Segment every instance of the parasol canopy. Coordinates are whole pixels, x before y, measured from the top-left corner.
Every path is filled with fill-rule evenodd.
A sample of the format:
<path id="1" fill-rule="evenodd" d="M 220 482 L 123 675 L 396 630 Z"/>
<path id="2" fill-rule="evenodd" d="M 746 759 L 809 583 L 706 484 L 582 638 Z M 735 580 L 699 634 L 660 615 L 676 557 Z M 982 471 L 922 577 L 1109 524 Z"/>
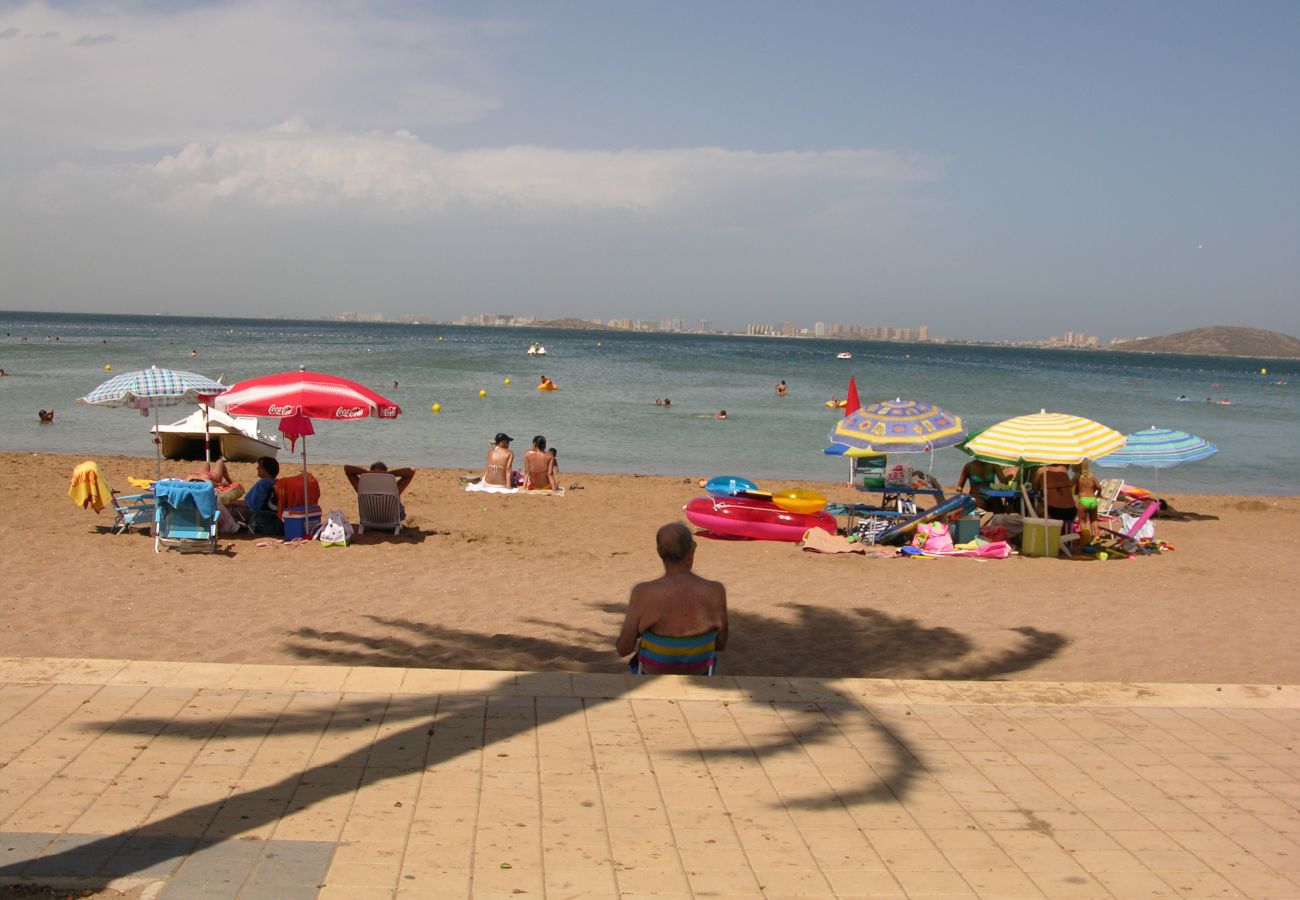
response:
<path id="1" fill-rule="evenodd" d="M 228 391 L 228 386 L 196 373 L 153 366 L 148 369 L 132 371 L 112 377 L 78 400 L 81 404 L 114 407 L 130 407 L 138 409 L 147 416 L 150 409 L 154 414 L 154 442 L 156 450 L 156 480 L 161 480 L 161 455 L 160 440 L 157 435 L 158 421 L 158 408 L 202 401 L 206 403 L 211 397 Z"/>
<path id="2" fill-rule="evenodd" d="M 1185 431 L 1153 427 L 1127 435 L 1125 444 L 1121 449 L 1093 461 L 1099 466 L 1120 468 L 1130 466 L 1158 469 L 1168 468 L 1184 463 L 1204 459 L 1217 453 L 1217 446 Z"/>
<path id="3" fill-rule="evenodd" d="M 926 452 L 958 444 L 966 435 L 961 417 L 932 404 L 918 401 L 896 399 L 873 403 L 856 410 L 838 422 L 829 434 L 831 445 L 825 452 L 854 456 L 875 456 L 892 453 L 911 453 Z"/>
<path id="4" fill-rule="evenodd" d="M 971 455 L 987 461 L 1005 464 L 1077 464 L 1085 459 L 1096 460 L 1123 447 L 1126 441 L 1122 434 L 1090 419 L 1061 413 L 1044 412 L 1011 418 L 993 425 L 965 443 L 964 450 Z"/>
<path id="5" fill-rule="evenodd" d="M 217 400 L 216 406 L 229 413 L 239 415 L 269 416 L 281 419 L 299 415 L 313 419 L 352 420 L 370 417 L 393 419 L 402 412 L 399 406 L 363 385 L 337 376 L 300 370 L 253 378 L 235 384 Z"/>
<path id="6" fill-rule="evenodd" d="M 83 404 L 115 407 L 128 406 L 139 409 L 147 409 L 197 401 L 201 397 L 215 396 L 228 390 L 228 386 L 193 372 L 155 367 L 116 375 L 76 401 Z"/>
<path id="7" fill-rule="evenodd" d="M 268 416 L 280 419 L 280 430 L 286 435 L 302 438 L 302 467 L 304 504 L 308 495 L 307 460 L 307 436 L 315 433 L 311 419 L 350 421 L 366 418 L 393 419 L 402 412 L 400 406 L 359 383 L 338 376 L 301 370 L 247 379 L 234 385 L 217 399 L 216 406 L 231 414 Z"/>

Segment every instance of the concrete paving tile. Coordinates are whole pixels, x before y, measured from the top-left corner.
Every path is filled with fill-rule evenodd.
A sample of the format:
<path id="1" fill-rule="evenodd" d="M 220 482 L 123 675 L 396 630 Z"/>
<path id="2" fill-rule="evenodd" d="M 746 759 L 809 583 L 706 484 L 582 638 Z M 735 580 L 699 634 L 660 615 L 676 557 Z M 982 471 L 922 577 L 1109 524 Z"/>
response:
<path id="1" fill-rule="evenodd" d="M 59 835 L 52 833 L 44 833 L 2 832 L 0 836 L 0 876 L 15 876 L 24 872 Z"/>
<path id="2" fill-rule="evenodd" d="M 1116 900 L 1116 895 L 1112 894 L 1103 884 L 1096 880 L 1083 875 L 1072 876 L 1053 873 L 1028 873 L 1030 877 L 1043 893 L 1053 900 L 1060 898 L 1064 900 Z"/>

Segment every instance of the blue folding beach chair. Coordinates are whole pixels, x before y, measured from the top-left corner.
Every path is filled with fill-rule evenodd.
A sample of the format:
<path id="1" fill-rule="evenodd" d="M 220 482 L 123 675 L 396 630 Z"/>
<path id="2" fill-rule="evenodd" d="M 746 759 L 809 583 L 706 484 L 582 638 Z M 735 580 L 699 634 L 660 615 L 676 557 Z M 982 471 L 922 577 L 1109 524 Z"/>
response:
<path id="1" fill-rule="evenodd" d="M 195 482 L 172 480 L 165 480 L 155 483 L 155 552 L 159 552 L 164 545 L 183 550 L 215 552 L 217 544 L 217 532 L 219 509 L 214 485 L 206 481 Z"/>

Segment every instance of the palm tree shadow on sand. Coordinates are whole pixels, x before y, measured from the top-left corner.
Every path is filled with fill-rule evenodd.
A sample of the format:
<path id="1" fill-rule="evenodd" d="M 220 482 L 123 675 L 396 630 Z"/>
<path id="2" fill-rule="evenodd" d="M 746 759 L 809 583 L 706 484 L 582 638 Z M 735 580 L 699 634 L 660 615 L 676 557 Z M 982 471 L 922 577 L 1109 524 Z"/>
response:
<path id="1" fill-rule="evenodd" d="M 534 698 L 531 716 L 490 717 L 495 697 L 473 692 L 343 700 L 326 716 L 316 712 L 282 713 L 185 722 L 139 717 L 86 725 L 93 732 L 178 737 L 209 743 L 237 737 L 278 736 L 373 729 L 382 721 L 381 735 L 324 764 L 309 767 L 266 786 L 191 807 L 137 829 L 105 836 L 40 858 L 43 874 L 80 873 L 87 857 L 102 853 L 116 878 L 139 873 L 236 834 L 254 829 L 366 785 L 428 769 L 553 722 L 626 698 L 631 679 L 608 679 L 607 696 L 587 697 L 576 703 L 543 702 L 554 695 L 554 673 L 524 672 L 502 676 L 515 710 L 522 698 Z M 844 736 L 837 723 L 848 717 L 874 735 L 872 759 L 864 762 L 861 787 L 787 801 L 788 805 L 804 807 L 850 806 L 904 798 L 922 763 L 917 753 L 864 708 L 861 700 L 826 685 L 818 701 L 773 702 L 791 731 L 770 742 L 703 750 L 705 758 L 764 760 Z M 503 644 L 502 635 L 483 635 L 424 623 L 370 617 L 389 632 L 383 637 L 301 628 L 288 648 L 297 656 L 323 663 L 378 666 L 420 666 L 455 649 L 466 662 L 480 662 Z M 892 641 L 911 639 L 910 660 L 926 652 L 938 663 L 957 662 L 972 642 L 949 629 L 928 629 L 872 611 L 858 611 Z M 568 659 L 610 671 L 613 653 L 542 637 L 506 636 L 512 640 L 511 662 Z M 947 677 L 987 677 L 1024 667 L 1055 652 L 1065 639 L 1026 628 L 1024 648 L 1005 657 Z M 740 634 L 751 628 L 783 628 L 793 644 L 810 626 L 826 627 L 825 611 L 799 606 L 800 615 L 791 624 L 748 613 L 733 617 L 733 632 Z M 111 857 L 132 836 L 153 838 L 136 842 L 129 859 Z M 0 876 L 18 875 L 28 859 L 0 868 Z M 727 680 L 700 678 L 695 685 L 731 687 Z M 79 887 L 93 887 L 93 878 L 80 880 Z M 174 836 L 191 841 L 158 840 Z M 601 607 L 621 614 L 621 607 Z M 232 822 L 230 809 L 240 813 Z"/>

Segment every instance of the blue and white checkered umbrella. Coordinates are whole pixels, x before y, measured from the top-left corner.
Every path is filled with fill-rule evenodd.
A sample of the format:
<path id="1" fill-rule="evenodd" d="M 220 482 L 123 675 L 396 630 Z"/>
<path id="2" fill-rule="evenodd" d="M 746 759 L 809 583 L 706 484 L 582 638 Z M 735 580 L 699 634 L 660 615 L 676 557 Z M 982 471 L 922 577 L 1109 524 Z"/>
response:
<path id="1" fill-rule="evenodd" d="M 131 407 L 139 410 L 146 416 L 151 408 L 154 413 L 154 441 L 156 449 L 156 476 L 161 479 L 161 451 L 157 432 L 159 407 L 197 402 L 201 398 L 215 396 L 228 390 L 228 386 L 193 372 L 153 367 L 116 375 L 76 401 L 83 404 L 116 407 Z"/>
<path id="2" fill-rule="evenodd" d="M 196 402 L 200 396 L 212 396 L 228 391 L 228 386 L 193 372 L 154 367 L 114 376 L 77 401 L 84 404 L 115 407 L 126 406 L 142 409 Z"/>

